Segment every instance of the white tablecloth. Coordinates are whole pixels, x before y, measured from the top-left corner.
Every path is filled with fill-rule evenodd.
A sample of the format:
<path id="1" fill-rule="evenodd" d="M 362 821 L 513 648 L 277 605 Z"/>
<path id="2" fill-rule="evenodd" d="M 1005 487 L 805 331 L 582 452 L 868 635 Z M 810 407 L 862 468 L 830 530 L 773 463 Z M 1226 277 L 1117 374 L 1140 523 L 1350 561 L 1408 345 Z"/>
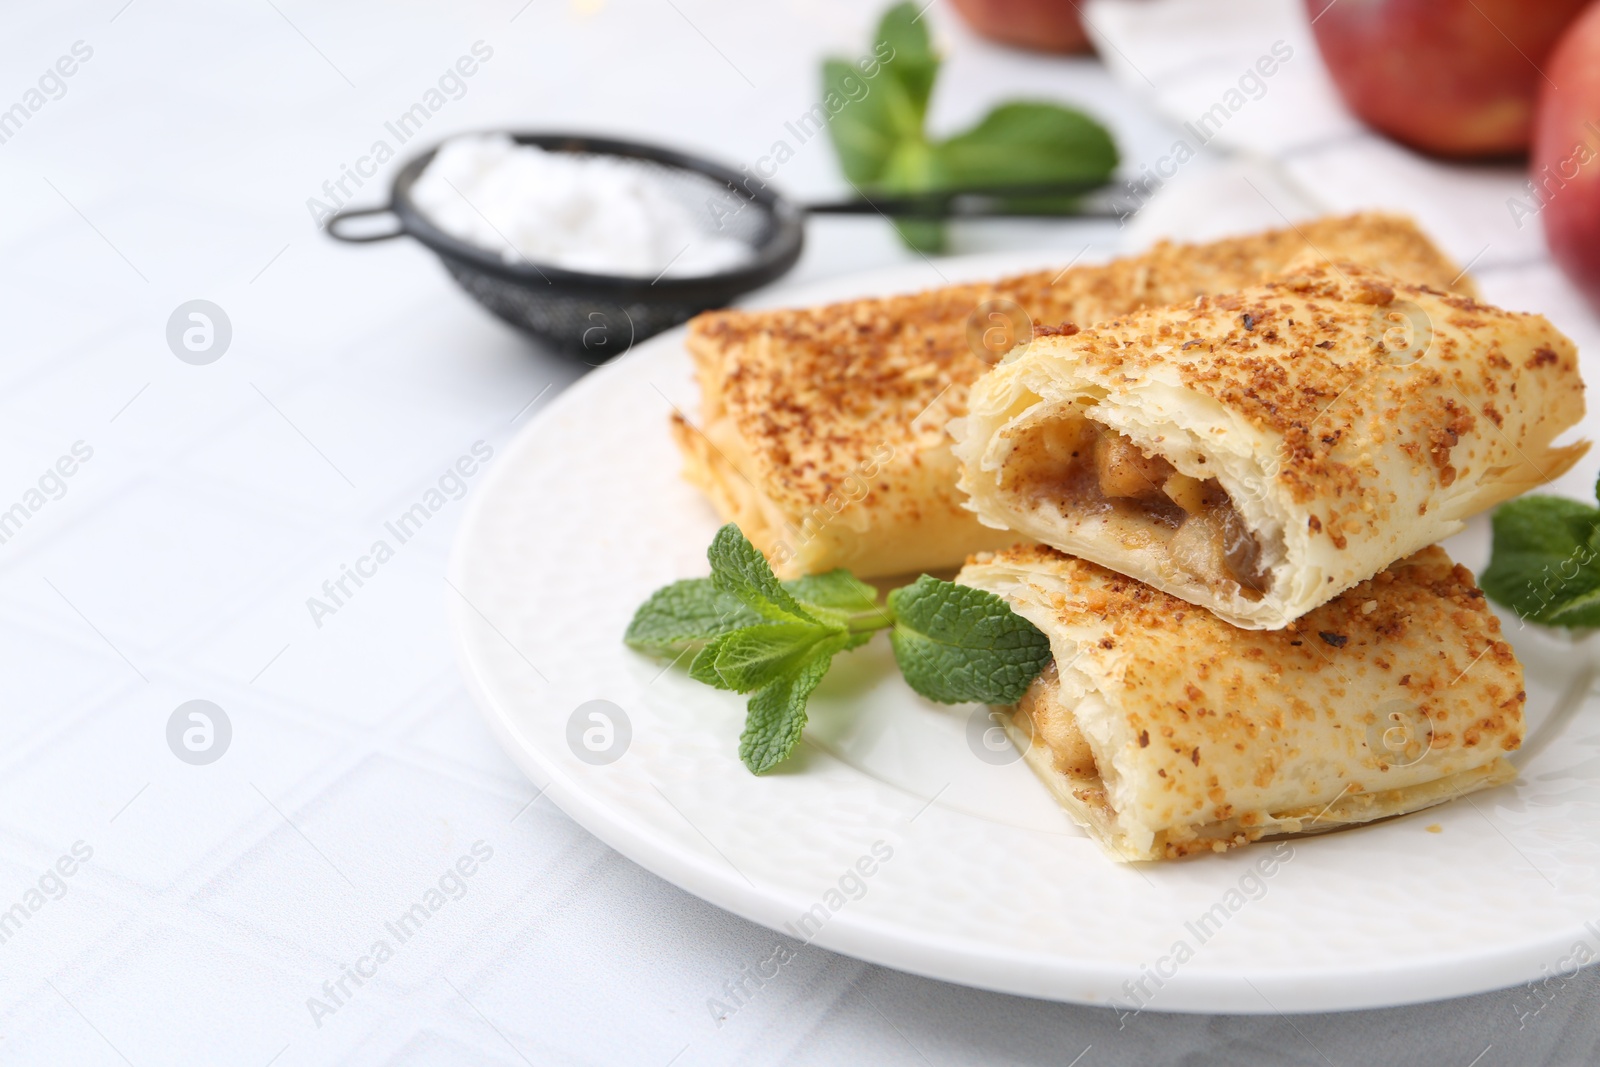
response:
<path id="1" fill-rule="evenodd" d="M 706 1008 L 726 982 L 770 955 L 778 937 L 673 889 L 601 845 L 533 792 L 491 741 L 458 681 L 443 621 L 443 564 L 462 503 L 451 498 L 374 574 L 355 585 L 345 571 L 476 442 L 499 446 L 582 370 L 535 349 L 471 305 L 417 246 L 340 247 L 316 232 L 312 200 L 376 203 L 394 166 L 363 163 L 382 139 L 401 156 L 458 129 L 511 126 L 603 131 L 673 143 L 737 163 L 756 159 L 815 96 L 818 57 L 861 48 L 875 12 L 844 3 L 757 5 L 705 0 L 389 4 L 292 0 L 102 0 L 14 8 L 0 15 L 0 189 L 12 207 L 0 214 L 0 1025 L 0 1062 L 21 1064 L 718 1063 L 1578 1063 L 1596 1058 L 1595 975 L 1464 1001 L 1344 1016 L 1222 1019 L 1145 1013 L 1120 1030 L 1114 1013 L 987 994 L 885 970 L 809 948 L 720 1027 Z M 928 14 L 950 56 L 934 109 L 936 126 L 961 126 L 1007 94 L 1079 100 L 1115 126 L 1132 170 L 1165 152 L 1173 131 L 1133 86 L 1150 74 L 1168 111 L 1188 99 L 1154 35 L 1124 11 L 1096 10 L 1145 74 L 1009 53 L 976 41 L 940 6 Z M 901 261 L 908 257 L 874 219 L 814 222 L 801 280 Z M 1490 293 L 1536 292 L 1573 332 L 1593 331 L 1533 243 L 1483 256 Z M 219 306 L 232 329 L 227 351 L 206 366 L 179 361 L 168 343 L 169 318 L 197 298 Z M 960 250 L 1116 241 L 1106 223 L 964 227 Z M 214 763 L 186 763 L 168 728 L 179 706 L 200 699 L 221 708 L 232 735 Z M 775 181 L 802 196 L 838 194 L 831 152 L 818 140 L 788 163 Z M 411 145 L 397 145 L 386 125 L 422 101 L 429 116 Z M 492 52 L 469 79 L 440 80 L 478 42 Z"/>

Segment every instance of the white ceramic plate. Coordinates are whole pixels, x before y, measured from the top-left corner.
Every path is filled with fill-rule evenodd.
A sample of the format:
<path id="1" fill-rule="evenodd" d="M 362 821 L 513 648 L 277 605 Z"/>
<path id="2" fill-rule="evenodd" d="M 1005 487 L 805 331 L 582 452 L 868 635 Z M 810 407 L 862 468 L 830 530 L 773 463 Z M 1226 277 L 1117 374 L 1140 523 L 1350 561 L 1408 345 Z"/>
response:
<path id="1" fill-rule="evenodd" d="M 1580 716 L 1552 714 L 1582 657 L 1555 639 L 1511 627 L 1529 676 L 1531 739 L 1517 784 L 1378 826 L 1167 865 L 1120 866 L 1107 861 L 1009 751 L 986 746 L 984 709 L 925 703 L 901 683 L 883 639 L 840 659 L 811 702 L 811 722 L 798 755 L 771 776 L 753 778 L 736 757 L 744 699 L 691 683 L 683 672 L 627 650 L 619 639 L 637 604 L 664 582 L 706 573 L 705 549 L 719 521 L 681 477 L 666 423 L 672 408 L 697 409 L 681 331 L 671 331 L 586 377 L 545 409 L 495 461 L 464 518 L 450 566 L 450 611 L 463 671 L 497 737 L 537 786 L 597 837 L 663 878 L 738 915 L 839 952 L 940 979 L 1025 995 L 1138 1009 L 1244 1012 L 1329 1010 L 1405 1003 L 1482 991 L 1561 972 L 1600 952 L 1600 855 L 1600 729 Z M 789 303 L 922 288 L 939 280 L 922 265 L 776 294 Z M 1015 257 L 940 262 L 945 276 L 985 276 L 1028 265 Z M 1488 546 L 1482 522 L 1450 547 L 1464 563 L 1481 567 Z"/>

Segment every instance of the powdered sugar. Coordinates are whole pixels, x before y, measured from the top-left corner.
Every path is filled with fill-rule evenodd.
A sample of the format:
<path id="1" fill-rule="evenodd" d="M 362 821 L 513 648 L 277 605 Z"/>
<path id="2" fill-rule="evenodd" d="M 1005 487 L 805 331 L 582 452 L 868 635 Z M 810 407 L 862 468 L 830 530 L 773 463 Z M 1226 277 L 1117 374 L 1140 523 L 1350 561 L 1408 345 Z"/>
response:
<path id="1" fill-rule="evenodd" d="M 442 230 L 464 241 L 501 255 L 507 263 L 529 262 L 589 273 L 643 277 L 708 275 L 734 269 L 750 261 L 753 251 L 740 240 L 706 231 L 653 173 L 624 159 L 546 151 L 535 146 L 518 144 L 502 134 L 459 137 L 443 145 L 410 191 L 414 203 Z"/>

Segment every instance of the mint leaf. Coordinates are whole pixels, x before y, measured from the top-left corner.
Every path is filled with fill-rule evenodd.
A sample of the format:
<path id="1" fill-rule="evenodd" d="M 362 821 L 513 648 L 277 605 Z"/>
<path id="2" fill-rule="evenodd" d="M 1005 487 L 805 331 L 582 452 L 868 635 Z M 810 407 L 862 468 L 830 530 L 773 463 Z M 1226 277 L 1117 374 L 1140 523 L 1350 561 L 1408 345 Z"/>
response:
<path id="1" fill-rule="evenodd" d="M 770 683 L 749 699 L 746 725 L 740 739 L 740 758 L 753 773 L 762 774 L 787 758 L 799 740 L 807 721 L 806 702 L 830 667 L 832 656 L 843 648 L 848 638 L 841 635 L 819 644 L 795 671 Z"/>
<path id="2" fill-rule="evenodd" d="M 726 631 L 757 623 L 762 618 L 733 596 L 717 590 L 709 577 L 674 582 L 657 590 L 636 612 L 624 636 L 625 644 L 646 652 L 674 654 Z"/>
<path id="3" fill-rule="evenodd" d="M 883 67 L 903 90 L 908 110 L 897 124 L 902 136 L 921 136 L 928 105 L 940 65 L 939 58 L 932 48 L 930 38 L 917 5 L 908 2 L 895 5 L 887 10 L 880 21 L 876 34 L 875 55 L 886 58 Z"/>
<path id="4" fill-rule="evenodd" d="M 836 59 L 825 61 L 823 68 L 824 102 L 829 110 L 828 130 L 843 174 L 859 193 L 871 199 L 873 193 L 919 193 L 940 185 L 924 131 L 928 105 L 940 65 L 917 5 L 903 2 L 886 10 L 877 28 L 872 55 L 854 64 Z M 908 246 L 924 251 L 940 251 L 944 244 L 944 226 L 936 220 L 900 219 L 892 222 Z"/>
<path id="5" fill-rule="evenodd" d="M 814 623 L 818 621 L 803 610 L 777 580 L 764 556 L 753 546 L 735 523 L 728 523 L 718 530 L 707 553 L 711 568 L 711 579 L 717 589 L 736 597 L 752 610 L 769 620 Z"/>
<path id="6" fill-rule="evenodd" d="M 727 690 L 731 688 L 722 678 L 716 668 L 716 661 L 726 640 L 731 637 L 731 633 L 724 633 L 699 650 L 689 665 L 689 674 L 692 679 L 715 688 Z"/>
<path id="7" fill-rule="evenodd" d="M 876 77 L 866 80 L 855 66 L 842 60 L 825 60 L 823 70 L 824 108 L 832 100 L 839 109 L 826 124 L 845 179 L 860 188 L 877 183 L 900 137 L 899 126 L 913 109 L 903 86 L 881 68 Z"/>
<path id="8" fill-rule="evenodd" d="M 887 193 L 913 195 L 950 185 L 935 150 L 920 138 L 901 140 L 887 162 L 879 186 Z M 902 218 L 890 220 L 907 246 L 925 253 L 937 253 L 944 250 L 946 238 L 945 224 L 940 219 Z"/>
<path id="9" fill-rule="evenodd" d="M 1048 103 L 1020 101 L 1001 104 L 971 129 L 933 147 L 942 179 L 952 187 L 992 187 L 1019 184 L 1042 184 L 1060 182 L 1098 182 L 1107 180 L 1119 162 L 1118 152 L 1107 129 L 1081 111 Z"/>
<path id="10" fill-rule="evenodd" d="M 727 688 L 740 692 L 755 690 L 795 672 L 821 643 L 845 636 L 841 631 L 811 624 L 793 623 L 777 623 L 746 628 L 732 633 L 719 642 L 714 665 L 715 672 Z"/>
<path id="11" fill-rule="evenodd" d="M 1600 627 L 1600 588 L 1591 588 L 1590 590 L 1561 606 L 1546 618 L 1537 620 L 1547 625 L 1573 629 L 1589 629 Z"/>
<path id="12" fill-rule="evenodd" d="M 897 145 L 907 140 L 922 142 L 926 110 L 939 63 L 914 5 L 902 3 L 886 12 L 878 28 L 872 54 L 854 63 L 839 59 L 825 59 L 822 72 L 823 102 L 830 136 L 846 178 L 855 186 L 877 186 Z"/>
<path id="13" fill-rule="evenodd" d="M 995 594 L 939 580 L 925 574 L 913 584 L 890 592 L 889 605 L 897 620 L 890 636 L 896 659 L 909 685 L 924 697 L 942 703 L 976 702 L 999 705 L 1015 704 L 1052 658 L 1051 648 L 1045 635 Z"/>
<path id="14" fill-rule="evenodd" d="M 843 624 L 869 625 L 879 629 L 893 622 L 886 610 L 877 604 L 877 591 L 873 586 L 858 579 L 846 569 L 839 568 L 826 573 L 801 577 L 783 583 L 784 588 L 808 611 L 831 622 L 839 621 Z"/>
<path id="15" fill-rule="evenodd" d="M 1600 626 L 1600 508 L 1559 497 L 1537 495 L 1520 498 L 1499 507 L 1492 518 L 1493 544 L 1490 563 L 1480 576 L 1480 585 L 1491 599 L 1530 621 L 1553 626 L 1580 628 Z"/>

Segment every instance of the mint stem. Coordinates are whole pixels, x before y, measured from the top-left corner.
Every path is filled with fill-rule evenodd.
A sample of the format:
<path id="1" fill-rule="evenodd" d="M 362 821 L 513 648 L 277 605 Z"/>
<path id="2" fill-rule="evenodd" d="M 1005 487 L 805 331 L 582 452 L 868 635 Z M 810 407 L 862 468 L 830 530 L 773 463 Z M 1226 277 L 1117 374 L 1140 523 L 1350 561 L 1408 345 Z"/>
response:
<path id="1" fill-rule="evenodd" d="M 892 612 L 886 607 L 878 607 L 870 612 L 862 612 L 851 615 L 844 621 L 852 634 L 869 633 L 892 627 L 895 622 Z"/>

